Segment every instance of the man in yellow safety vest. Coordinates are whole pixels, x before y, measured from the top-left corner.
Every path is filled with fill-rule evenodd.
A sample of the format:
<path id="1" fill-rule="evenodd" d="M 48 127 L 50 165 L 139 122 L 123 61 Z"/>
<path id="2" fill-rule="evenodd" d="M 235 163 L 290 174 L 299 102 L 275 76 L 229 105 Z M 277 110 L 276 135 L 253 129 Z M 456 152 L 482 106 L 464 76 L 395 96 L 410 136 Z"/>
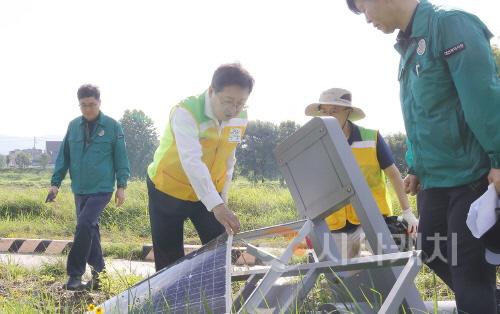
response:
<path id="1" fill-rule="evenodd" d="M 214 73 L 211 84 L 207 91 L 197 96 L 190 97 L 182 101 L 172 109 L 165 132 L 155 153 L 153 162 L 149 165 L 147 182 L 149 201 L 149 207 L 155 264 L 157 271 L 184 257 L 183 234 L 184 221 L 189 218 L 196 229 L 204 245 L 224 232 L 235 233 L 239 231 L 240 225 L 238 218 L 227 206 L 227 197 L 235 162 L 235 151 L 244 134 L 247 123 L 245 104 L 253 88 L 254 81 L 250 74 L 238 64 L 226 64 L 220 66 Z"/>

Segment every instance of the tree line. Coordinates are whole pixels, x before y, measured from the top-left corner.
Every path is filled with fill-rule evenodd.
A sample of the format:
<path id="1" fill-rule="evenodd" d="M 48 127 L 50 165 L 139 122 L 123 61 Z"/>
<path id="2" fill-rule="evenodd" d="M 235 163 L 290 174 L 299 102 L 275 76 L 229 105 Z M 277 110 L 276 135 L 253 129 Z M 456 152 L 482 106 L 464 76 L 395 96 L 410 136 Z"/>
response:
<path id="1" fill-rule="evenodd" d="M 241 176 L 255 182 L 262 182 L 270 180 L 283 180 L 274 155 L 274 148 L 301 127 L 295 121 L 284 121 L 278 124 L 258 120 L 256 121 L 249 121 L 246 131 L 241 143 L 236 150 L 237 163 L 235 169 L 235 177 Z M 152 119 L 140 110 L 127 110 L 120 121 L 124 130 L 132 177 L 145 178 L 147 167 L 153 158 L 154 151 L 158 145 L 158 135 Z M 394 155 L 396 165 L 403 174 L 407 171 L 404 157 L 406 150 L 406 136 L 402 133 L 389 135 L 385 138 Z"/>
<path id="2" fill-rule="evenodd" d="M 235 169 L 235 177 L 242 176 L 252 181 L 283 180 L 274 156 L 274 150 L 276 146 L 300 128 L 300 125 L 293 121 L 284 121 L 278 124 L 258 120 L 249 122 L 241 144 L 237 148 L 236 155 L 237 161 Z M 157 130 L 155 129 L 153 120 L 140 110 L 126 110 L 120 121 L 124 130 L 132 177 L 139 178 L 145 178 L 148 164 L 152 161 L 154 152 L 159 143 Z M 401 133 L 386 136 L 386 140 L 394 154 L 396 165 L 402 173 L 407 172 L 404 157 L 406 150 L 406 136 Z M 30 155 L 21 151 L 15 155 L 14 163 L 18 169 L 28 168 L 33 163 Z M 39 165 L 44 169 L 48 166 L 50 156 L 45 153 L 40 156 Z M 10 163 L 9 156 L 0 155 L 0 168 L 5 168 Z"/>

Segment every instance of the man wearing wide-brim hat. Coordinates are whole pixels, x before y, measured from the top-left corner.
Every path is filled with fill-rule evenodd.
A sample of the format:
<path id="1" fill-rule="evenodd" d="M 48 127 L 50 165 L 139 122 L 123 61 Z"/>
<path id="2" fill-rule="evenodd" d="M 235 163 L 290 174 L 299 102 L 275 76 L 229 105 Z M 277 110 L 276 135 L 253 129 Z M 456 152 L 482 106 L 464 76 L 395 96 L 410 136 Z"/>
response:
<path id="1" fill-rule="evenodd" d="M 365 115 L 361 108 L 352 105 L 352 94 L 347 90 L 339 88 L 332 88 L 323 92 L 318 101 L 307 106 L 304 113 L 309 116 L 332 116 L 337 119 L 350 146 L 357 162 L 365 178 L 382 215 L 386 217 L 392 215 L 392 205 L 385 177 L 388 177 L 395 191 L 402 209 L 402 215 L 408 224 L 408 232 L 414 235 L 417 231 L 418 221 L 413 213 L 403 186 L 403 181 L 400 173 L 394 162 L 394 158 L 390 149 L 378 131 L 359 126 L 352 121 L 364 119 Z M 346 252 L 342 258 L 351 258 L 359 255 L 362 230 L 359 220 L 353 207 L 349 204 L 326 218 L 327 223 L 341 252 Z M 342 243 L 342 233 L 347 233 L 347 243 Z"/>

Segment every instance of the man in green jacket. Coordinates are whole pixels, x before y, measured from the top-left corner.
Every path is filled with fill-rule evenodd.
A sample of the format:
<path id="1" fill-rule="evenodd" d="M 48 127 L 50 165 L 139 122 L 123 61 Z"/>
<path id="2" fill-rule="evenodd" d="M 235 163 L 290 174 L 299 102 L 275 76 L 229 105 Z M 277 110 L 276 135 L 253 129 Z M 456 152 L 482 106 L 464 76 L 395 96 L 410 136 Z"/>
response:
<path id="1" fill-rule="evenodd" d="M 49 193 L 52 199 L 57 195 L 60 185 L 69 169 L 71 180 L 71 187 L 74 194 L 76 208 L 77 224 L 73 244 L 68 255 L 67 266 L 67 271 L 69 278 L 65 288 L 69 290 L 81 290 L 89 287 L 95 289 L 99 288 L 99 273 L 103 271 L 105 266 L 100 243 L 99 218 L 104 208 L 110 201 L 116 184 L 115 202 L 117 206 L 121 206 L 125 199 L 125 190 L 130 172 L 123 131 L 119 123 L 100 112 L 100 91 L 96 86 L 84 85 L 79 88 L 77 94 L 82 115 L 70 122 L 65 136 L 60 148 L 51 182 Z M 86 262 L 91 266 L 92 274 L 92 281 L 88 283 L 82 282 L 82 276 L 85 272 Z"/>
<path id="2" fill-rule="evenodd" d="M 489 183 L 493 183 L 500 194 L 500 81 L 489 40 L 493 37 L 488 29 L 476 16 L 462 11 L 439 8 L 424 0 L 347 0 L 348 7 L 357 14 L 364 14 L 367 22 L 387 34 L 400 30 L 395 47 L 401 56 L 399 75 L 401 103 L 409 144 L 407 156 L 410 172 L 405 181 L 406 191 L 414 194 L 419 192 L 421 247 L 427 256 L 427 263 L 448 285 L 455 293 L 458 311 L 470 313 L 495 313 L 495 266 L 486 263 L 483 244 L 472 235 L 466 224 L 466 219 L 471 203 L 485 192 Z"/>

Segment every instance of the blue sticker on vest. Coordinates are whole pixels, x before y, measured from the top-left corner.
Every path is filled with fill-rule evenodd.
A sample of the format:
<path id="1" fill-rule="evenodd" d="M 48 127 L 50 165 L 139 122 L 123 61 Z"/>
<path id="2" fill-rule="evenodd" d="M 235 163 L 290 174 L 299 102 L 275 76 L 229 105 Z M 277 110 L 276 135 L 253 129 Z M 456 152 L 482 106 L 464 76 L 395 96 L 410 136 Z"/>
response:
<path id="1" fill-rule="evenodd" d="M 465 49 L 465 46 L 464 42 L 462 42 L 454 46 L 444 50 L 443 52 L 443 56 L 446 58 L 451 56 Z"/>

